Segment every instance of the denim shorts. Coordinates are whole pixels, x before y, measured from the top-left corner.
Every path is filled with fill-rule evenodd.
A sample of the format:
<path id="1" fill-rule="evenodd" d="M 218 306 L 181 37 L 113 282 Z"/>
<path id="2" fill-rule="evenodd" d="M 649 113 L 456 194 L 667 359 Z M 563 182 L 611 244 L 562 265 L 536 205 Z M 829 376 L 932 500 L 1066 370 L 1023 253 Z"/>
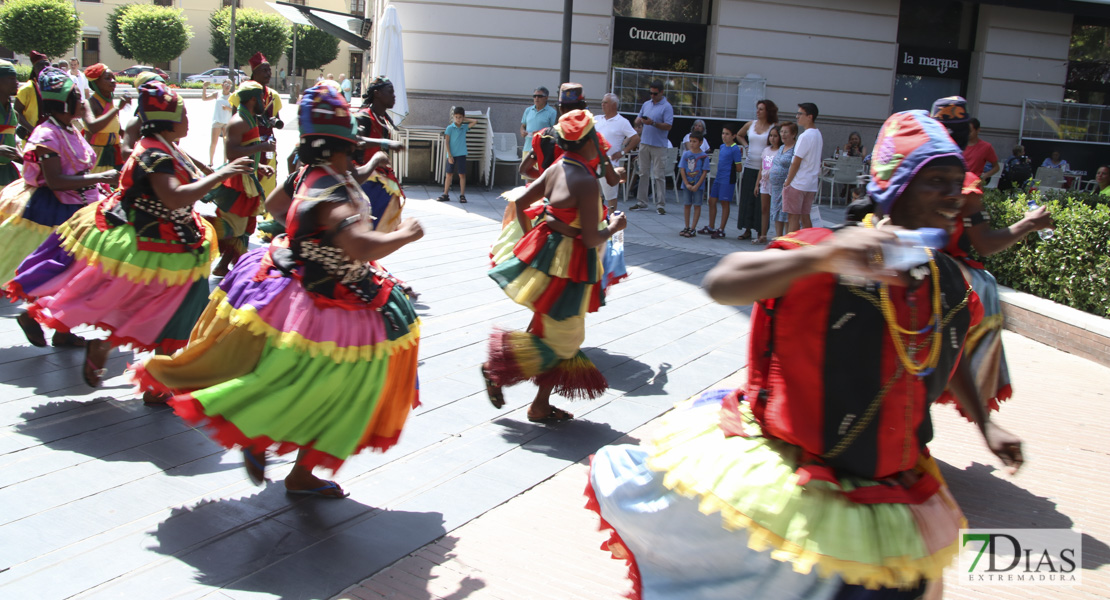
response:
<path id="1" fill-rule="evenodd" d="M 452 157 L 454 158 L 454 165 L 448 162 L 446 165 L 446 173 L 451 174 L 456 173 L 462 175 L 466 174 L 467 159 L 466 155 Z"/>
<path id="2" fill-rule="evenodd" d="M 704 204 L 705 198 L 705 190 L 704 186 L 695 191 L 692 192 L 682 185 L 678 190 L 679 198 L 682 205 L 689 206 L 700 206 Z"/>

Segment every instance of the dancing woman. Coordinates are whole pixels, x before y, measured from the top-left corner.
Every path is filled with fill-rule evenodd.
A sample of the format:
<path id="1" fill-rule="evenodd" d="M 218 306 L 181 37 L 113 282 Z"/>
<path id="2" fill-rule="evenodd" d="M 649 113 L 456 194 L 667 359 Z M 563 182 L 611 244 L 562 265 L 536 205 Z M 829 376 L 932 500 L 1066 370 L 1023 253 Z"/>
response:
<path id="1" fill-rule="evenodd" d="M 348 171 L 358 138 L 349 107 L 339 90 L 319 84 L 306 91 L 299 104 L 301 141 L 298 153 L 306 167 L 299 174 L 292 203 L 285 217 L 286 234 L 276 237 L 270 246 L 246 253 L 213 294 L 186 348 L 173 357 L 154 357 L 136 369 L 135 376 L 143 388 L 174 395 L 168 402 L 183 419 L 211 427 L 214 439 L 227 447 L 242 447 L 248 476 L 257 484 L 263 483 L 267 448 L 280 453 L 299 450 L 296 464 L 284 481 L 287 492 L 339 499 L 347 495 L 336 482 L 322 480 L 311 473 L 316 465 L 337 470 L 348 457 L 368 447 L 384 451 L 396 443 L 410 411 L 418 403 L 417 370 L 419 324 L 414 308 L 396 280 L 381 269 L 377 261 L 423 235 L 419 223 L 406 219 L 394 233 L 373 231 L 368 201 Z"/>
<path id="2" fill-rule="evenodd" d="M 804 230 L 774 241 L 767 252 L 730 254 L 706 276 L 705 287 L 722 304 L 743 305 L 754 301 L 747 384 L 736 391 L 721 390 L 681 404 L 647 447 L 606 446 L 592 459 L 588 504 L 616 531 L 608 544 L 613 553 L 629 560 L 637 598 L 915 599 L 927 592 L 937 598 L 943 571 L 959 550 L 958 531 L 966 523 L 926 446 L 933 434 L 928 409 L 950 380 L 961 404 L 975 417 L 989 448 L 1014 470 L 1022 464 L 1020 441 L 986 419 L 961 354 L 967 329 L 981 318 L 981 306 L 951 257 L 931 252 L 924 264 L 899 274 L 883 267 L 882 248 L 899 242 L 891 229 L 951 228 L 962 204 L 963 156 L 942 127 L 920 110 L 890 116 L 880 131 L 868 189 L 876 207 L 863 226 Z"/>
<path id="3" fill-rule="evenodd" d="M 48 117 L 31 132 L 25 147 L 23 176 L 5 187 L 0 195 L 0 238 L 5 241 L 0 253 L 0 281 L 7 282 L 15 275 L 17 266 L 46 240 L 54 230 L 84 206 L 101 198 L 101 184 L 104 191 L 118 180 L 118 173 L 113 170 L 90 174 L 97 158 L 92 148 L 72 123 L 82 103 L 73 80 L 63 71 L 49 67 L 42 70 L 37 83 L 42 99 L 40 108 Z M 41 347 L 47 345 L 41 326 L 25 312 L 17 321 L 32 345 Z M 51 341 L 56 346 L 84 346 L 84 340 L 68 332 L 58 330 Z"/>
<path id="4" fill-rule="evenodd" d="M 504 405 L 502 387 L 532 379 L 540 388 L 526 415 L 533 423 L 573 419 L 573 414 L 550 405 L 552 391 L 571 398 L 596 398 L 609 387 L 603 375 L 580 349 L 585 337 L 585 315 L 604 304 L 602 289 L 603 269 L 598 247 L 627 226 L 624 215 L 615 215 L 607 227 L 600 227 L 603 209 L 596 172 L 587 165 L 601 154 L 592 114 L 584 110 L 575 110 L 561 116 L 554 132 L 563 151 L 562 158 L 539 176 L 515 202 L 517 224 L 525 233 L 513 247 L 512 254 L 488 272 L 511 299 L 535 313 L 527 331 L 498 331 L 491 335 L 489 357 L 481 368 L 491 403 L 499 409 Z M 527 205 L 545 198 L 541 215 L 535 220 L 525 213 Z"/>
<path id="5" fill-rule="evenodd" d="M 363 190 L 370 199 L 372 212 L 375 218 L 373 226 L 376 230 L 386 233 L 395 230 L 401 221 L 401 215 L 405 200 L 405 196 L 396 175 L 388 165 L 384 165 L 374 170 L 362 185 Z M 390 117 L 386 111 L 395 105 L 395 93 L 393 84 L 384 76 L 379 75 L 372 80 L 363 96 L 365 106 L 356 116 L 360 136 L 373 139 L 390 139 L 395 127 Z M 356 162 L 359 166 L 365 164 L 380 151 L 386 150 L 376 143 L 365 145 Z"/>
<path id="6" fill-rule="evenodd" d="M 79 325 L 91 325 L 108 331 L 108 339 L 88 341 L 83 376 L 90 387 L 99 385 L 110 348 L 127 344 L 135 349 L 171 353 L 185 346 L 190 332 L 207 303 L 209 268 L 216 255 L 213 229 L 193 209 L 193 203 L 226 178 L 251 169 L 249 159 L 242 159 L 205 178 L 176 145 L 187 133 L 189 123 L 182 98 L 164 84 L 151 82 L 141 87 L 137 109 L 142 123 L 142 135 L 120 176 L 120 187 L 110 196 L 80 210 L 63 224 L 19 266 L 18 274 L 4 289 L 11 299 L 31 301 L 28 314 L 39 323 L 61 332 Z M 149 393 L 144 400 L 156 401 Z"/>
<path id="7" fill-rule="evenodd" d="M 121 129 L 119 117 L 119 111 L 130 104 L 131 98 L 126 92 L 114 107 L 113 102 L 113 95 L 116 88 L 115 74 L 102 63 L 98 63 L 85 68 L 85 74 L 90 83 L 93 96 L 88 100 L 94 117 L 86 119 L 86 127 L 89 141 L 97 156 L 92 172 L 121 169 L 124 162 L 121 146 Z"/>

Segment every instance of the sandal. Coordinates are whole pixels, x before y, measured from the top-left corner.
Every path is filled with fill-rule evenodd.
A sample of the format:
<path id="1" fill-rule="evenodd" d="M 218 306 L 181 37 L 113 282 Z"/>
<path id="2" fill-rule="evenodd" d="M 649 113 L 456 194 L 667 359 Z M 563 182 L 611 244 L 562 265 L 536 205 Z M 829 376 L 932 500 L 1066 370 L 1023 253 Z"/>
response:
<path id="1" fill-rule="evenodd" d="M 559 408 L 552 406 L 550 412 L 544 417 L 535 418 L 531 416 L 528 416 L 528 421 L 536 423 L 548 423 L 559 422 L 572 419 L 574 418 L 572 414 Z"/>
<path id="2" fill-rule="evenodd" d="M 85 363 L 83 366 L 82 376 L 87 385 L 93 388 L 99 388 L 103 378 L 106 374 L 107 370 L 104 366 L 107 359 L 107 354 L 112 347 L 102 340 L 95 340 L 85 346 Z M 106 348 L 101 357 L 101 362 L 98 364 L 91 359 L 94 351 L 99 351 L 102 346 Z"/>
<path id="3" fill-rule="evenodd" d="M 444 193 L 439 198 L 438 196 L 437 201 L 442 202 L 449 202 L 450 198 L 448 194 Z"/>
<path id="4" fill-rule="evenodd" d="M 505 402 L 503 397 L 502 386 L 496 384 L 491 378 L 485 364 L 481 364 L 480 368 L 482 376 L 485 382 L 487 394 L 490 402 L 495 408 L 500 409 L 504 406 Z"/>
<path id="5" fill-rule="evenodd" d="M 244 459 L 244 463 L 249 479 L 257 486 L 263 485 L 265 481 L 265 476 L 266 454 L 265 450 L 257 454 L 251 452 L 250 449 L 244 448 L 242 451 Z"/>
<path id="6" fill-rule="evenodd" d="M 459 198 L 459 202 L 462 203 L 467 203 L 467 199 L 466 199 L 465 195 L 460 194 Z"/>
<path id="7" fill-rule="evenodd" d="M 751 243 L 755 245 L 763 244 L 764 245 L 768 243 L 766 236 L 761 236 L 756 239 L 753 239 Z"/>
<path id="8" fill-rule="evenodd" d="M 292 489 L 286 488 L 286 493 L 290 495 L 305 495 L 333 499 L 340 499 L 347 498 L 350 494 L 344 490 L 334 481 L 326 480 L 322 480 L 325 485 L 316 488 L 308 489 Z"/>
<path id="9" fill-rule="evenodd" d="M 746 230 L 745 233 L 737 237 L 738 240 L 747 240 L 752 238 L 751 232 Z"/>
<path id="10" fill-rule="evenodd" d="M 701 229 L 696 232 L 705 235 L 711 235 L 715 231 L 709 226 L 705 226 Z"/>
<path id="11" fill-rule="evenodd" d="M 46 339 L 41 327 L 35 319 L 25 311 L 17 317 L 17 323 L 23 331 L 28 341 L 35 347 L 46 347 Z"/>
<path id="12" fill-rule="evenodd" d="M 686 228 L 682 230 L 681 230 L 679 234 L 682 237 L 689 237 L 690 228 Z"/>
<path id="13" fill-rule="evenodd" d="M 87 346 L 87 340 L 70 332 L 55 332 L 52 338 L 51 345 L 54 347 L 71 347 L 82 348 Z"/>
<path id="14" fill-rule="evenodd" d="M 148 390 L 143 393 L 143 400 L 144 404 L 148 405 L 165 404 L 172 398 L 171 394 L 153 391 L 154 390 Z"/>

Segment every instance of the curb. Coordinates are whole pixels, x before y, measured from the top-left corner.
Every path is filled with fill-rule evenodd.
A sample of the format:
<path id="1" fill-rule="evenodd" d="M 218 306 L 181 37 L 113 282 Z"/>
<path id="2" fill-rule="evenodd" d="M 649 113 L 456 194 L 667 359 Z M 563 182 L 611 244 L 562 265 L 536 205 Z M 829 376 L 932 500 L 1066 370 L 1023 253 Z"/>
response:
<path id="1" fill-rule="evenodd" d="M 1063 351 L 1088 359 L 1104 366 L 1110 366 L 1110 320 L 1000 285 L 998 291 L 1003 308 L 1004 327 L 1019 334 Z"/>

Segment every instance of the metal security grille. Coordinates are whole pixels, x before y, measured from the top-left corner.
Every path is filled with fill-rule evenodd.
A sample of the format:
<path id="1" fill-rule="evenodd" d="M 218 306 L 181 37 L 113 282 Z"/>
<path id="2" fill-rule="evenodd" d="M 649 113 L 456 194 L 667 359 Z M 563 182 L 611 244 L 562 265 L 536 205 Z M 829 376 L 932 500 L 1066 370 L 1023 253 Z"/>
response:
<path id="1" fill-rule="evenodd" d="M 649 98 L 648 87 L 651 81 L 658 79 L 664 83 L 666 97 L 673 107 L 676 116 L 692 117 L 708 119 L 727 119 L 750 120 L 755 118 L 756 102 L 765 96 L 766 80 L 759 77 L 731 77 L 694 73 L 618 68 L 613 68 L 611 89 L 620 99 L 621 111 L 635 111 Z"/>
<path id="2" fill-rule="evenodd" d="M 1110 106 L 1026 99 L 1023 103 L 1022 120 L 1020 139 L 1033 139 L 1054 141 L 1058 140 L 1102 144 L 1110 145 Z"/>

